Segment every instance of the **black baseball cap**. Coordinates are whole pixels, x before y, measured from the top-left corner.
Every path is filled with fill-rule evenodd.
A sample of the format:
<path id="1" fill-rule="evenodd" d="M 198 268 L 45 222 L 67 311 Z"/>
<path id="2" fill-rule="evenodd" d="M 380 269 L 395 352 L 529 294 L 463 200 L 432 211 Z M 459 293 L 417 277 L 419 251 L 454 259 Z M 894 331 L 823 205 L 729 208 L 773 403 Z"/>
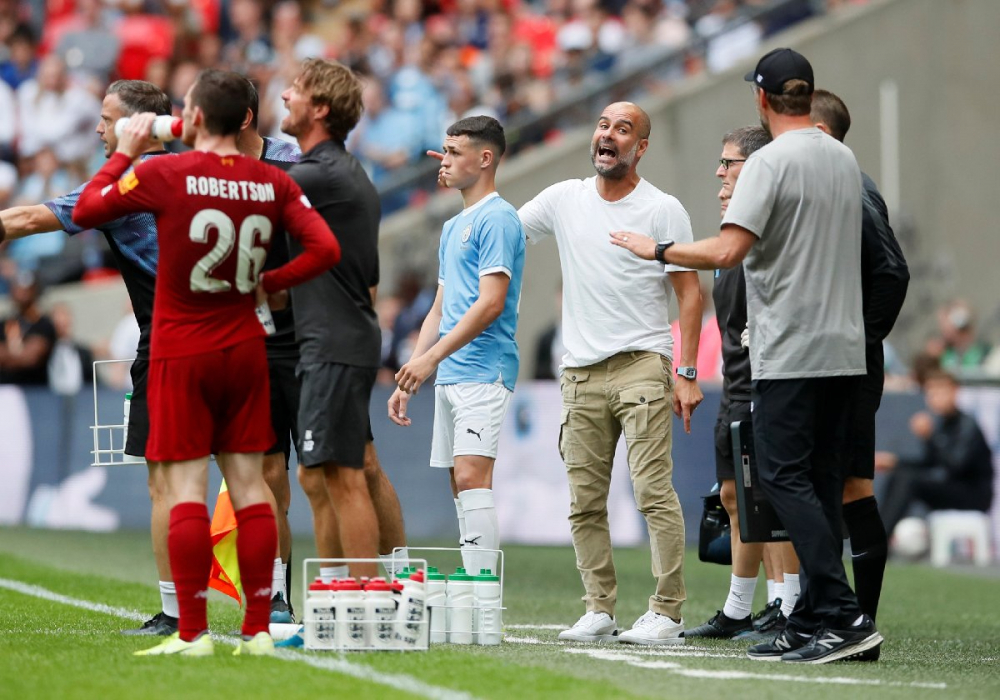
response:
<path id="1" fill-rule="evenodd" d="M 777 48 L 762 56 L 755 69 L 745 75 L 745 80 L 753 83 L 768 93 L 778 95 L 782 94 L 784 83 L 789 80 L 795 79 L 802 80 L 808 83 L 811 89 L 814 87 L 814 77 L 812 68 L 808 60 L 801 54 L 789 48 Z"/>

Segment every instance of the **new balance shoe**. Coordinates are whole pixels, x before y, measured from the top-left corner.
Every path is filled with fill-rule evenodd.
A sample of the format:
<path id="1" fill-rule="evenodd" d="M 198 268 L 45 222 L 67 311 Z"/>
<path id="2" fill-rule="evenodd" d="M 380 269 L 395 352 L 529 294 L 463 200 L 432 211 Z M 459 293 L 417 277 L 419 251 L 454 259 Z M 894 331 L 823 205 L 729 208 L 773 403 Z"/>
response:
<path id="1" fill-rule="evenodd" d="M 761 661 L 781 661 L 784 654 L 797 650 L 805 646 L 809 642 L 810 638 L 786 628 L 772 640 L 748 647 L 746 654 L 749 658 Z"/>
<path id="2" fill-rule="evenodd" d="M 644 645 L 653 645 L 684 644 L 685 640 L 682 635 L 684 631 L 683 620 L 675 622 L 669 617 L 650 611 L 648 611 L 638 619 L 630 630 L 622 633 L 619 637 L 620 643 L 626 643 Z"/>
<path id="3" fill-rule="evenodd" d="M 569 629 L 559 633 L 558 639 L 565 641 L 597 643 L 595 642 L 617 642 L 619 638 L 619 631 L 615 619 L 606 613 L 602 612 L 589 611 L 584 615 Z"/>
<path id="4" fill-rule="evenodd" d="M 270 608 L 270 623 L 294 623 L 294 613 L 290 603 L 285 601 L 283 594 L 277 591 L 271 599 Z"/>
<path id="5" fill-rule="evenodd" d="M 754 615 L 752 623 L 754 630 L 762 630 L 767 631 L 780 619 L 785 617 L 781 611 L 782 599 L 779 597 L 765 606 L 761 611 Z"/>
<path id="6" fill-rule="evenodd" d="M 300 627 L 297 632 L 288 638 L 274 644 L 275 647 L 280 648 L 302 648 L 304 645 L 304 627 Z"/>
<path id="7" fill-rule="evenodd" d="M 242 637 L 232 654 L 235 656 L 245 655 L 254 656 L 275 656 L 275 645 L 270 635 L 266 632 L 260 632 L 251 638 Z"/>
<path id="8" fill-rule="evenodd" d="M 879 647 L 883 640 L 870 617 L 864 615 L 860 623 L 847 629 L 822 629 L 813 636 L 806 645 L 799 649 L 790 651 L 781 657 L 782 661 L 798 663 L 820 664 L 852 658 Z"/>
<path id="9" fill-rule="evenodd" d="M 750 615 L 742 619 L 732 619 L 721 610 L 707 622 L 692 629 L 683 631 L 680 636 L 686 639 L 700 638 L 713 639 L 733 639 L 740 633 L 752 631 L 752 624 Z"/>
<path id="10" fill-rule="evenodd" d="M 175 633 L 155 647 L 134 652 L 135 656 L 174 655 L 178 655 L 198 657 L 212 656 L 214 652 L 214 644 L 209 634 L 204 632 L 191 642 L 180 640 L 179 633 Z"/>
<path id="11" fill-rule="evenodd" d="M 178 618 L 167 615 L 161 611 L 138 628 L 120 630 L 120 634 L 132 636 L 169 636 L 178 632 Z"/>
<path id="12" fill-rule="evenodd" d="M 880 644 L 849 658 L 850 661 L 869 662 L 877 662 L 880 658 L 881 645 Z"/>

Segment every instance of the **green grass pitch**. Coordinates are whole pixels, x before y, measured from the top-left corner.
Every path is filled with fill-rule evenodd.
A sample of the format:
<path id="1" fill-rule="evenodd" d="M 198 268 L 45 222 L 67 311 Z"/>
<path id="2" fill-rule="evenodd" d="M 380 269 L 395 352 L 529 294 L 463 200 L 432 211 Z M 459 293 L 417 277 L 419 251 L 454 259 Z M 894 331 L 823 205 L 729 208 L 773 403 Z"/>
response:
<path id="1" fill-rule="evenodd" d="M 841 663 L 809 667 L 751 661 L 742 656 L 743 646 L 733 642 L 700 643 L 682 647 L 646 649 L 620 645 L 574 645 L 557 642 L 555 625 L 570 625 L 583 611 L 580 585 L 571 548 L 506 547 L 505 619 L 507 640 L 501 647 L 434 646 L 427 653 L 328 653 L 289 651 L 274 659 L 232 657 L 225 638 L 238 627 L 241 612 L 226 599 L 214 596 L 210 602 L 211 629 L 221 637 L 214 659 L 134 658 L 130 652 L 152 644 L 149 638 L 123 637 L 116 632 L 159 608 L 148 533 L 95 534 L 0 528 L 0 696 L 7 698 L 100 698 L 344 698 L 425 697 L 442 699 L 499 698 L 786 698 L 795 693 L 811 698 L 1000 698 L 1000 581 L 995 572 L 941 571 L 918 565 L 889 565 L 878 624 L 886 639 L 879 664 Z M 728 584 L 728 569 L 700 563 L 690 553 L 686 563 L 688 598 L 684 613 L 689 626 L 703 622 L 723 603 Z M 646 548 L 616 550 L 619 579 L 619 623 L 626 627 L 644 611 L 652 585 Z M 296 558 L 313 555 L 309 542 L 296 541 Z M 764 585 L 759 585 L 756 610 L 762 605 Z"/>

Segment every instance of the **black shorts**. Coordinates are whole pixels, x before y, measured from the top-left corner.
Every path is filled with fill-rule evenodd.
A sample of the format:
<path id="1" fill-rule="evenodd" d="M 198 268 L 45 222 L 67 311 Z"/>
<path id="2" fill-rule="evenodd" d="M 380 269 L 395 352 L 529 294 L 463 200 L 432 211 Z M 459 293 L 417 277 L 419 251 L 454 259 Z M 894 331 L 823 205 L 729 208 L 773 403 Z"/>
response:
<path id="1" fill-rule="evenodd" d="M 292 444 L 298 445 L 298 414 L 300 402 L 300 384 L 296 375 L 297 357 L 268 357 L 268 364 L 270 384 L 270 404 L 271 422 L 276 438 L 276 443 L 265 453 L 269 455 L 284 453 L 287 468 Z"/>
<path id="2" fill-rule="evenodd" d="M 869 347 L 867 353 L 867 375 L 862 378 L 853 422 L 849 437 L 850 458 L 846 476 L 874 480 L 875 429 L 875 417 L 882 398 L 884 386 L 884 361 L 881 343 L 876 348 Z"/>
<path id="3" fill-rule="evenodd" d="M 146 453 L 146 446 L 150 431 L 150 421 L 148 408 L 147 389 L 149 369 L 149 360 L 145 357 L 137 357 L 132 364 L 130 372 L 133 387 L 129 410 L 128 433 L 125 453 L 132 456 L 144 457 Z"/>
<path id="4" fill-rule="evenodd" d="M 369 408 L 372 391 L 378 370 L 333 363 L 299 363 L 296 373 L 300 381 L 301 395 L 298 417 L 300 432 L 298 447 L 299 462 L 308 468 L 332 462 L 345 467 L 363 468 L 365 449 L 371 435 Z"/>
<path id="5" fill-rule="evenodd" d="M 725 480 L 734 480 L 736 475 L 733 454 L 731 430 L 731 423 L 751 419 L 751 403 L 750 399 L 742 400 L 734 400 L 724 395 L 720 404 L 715 430 L 716 478 L 720 483 Z"/>

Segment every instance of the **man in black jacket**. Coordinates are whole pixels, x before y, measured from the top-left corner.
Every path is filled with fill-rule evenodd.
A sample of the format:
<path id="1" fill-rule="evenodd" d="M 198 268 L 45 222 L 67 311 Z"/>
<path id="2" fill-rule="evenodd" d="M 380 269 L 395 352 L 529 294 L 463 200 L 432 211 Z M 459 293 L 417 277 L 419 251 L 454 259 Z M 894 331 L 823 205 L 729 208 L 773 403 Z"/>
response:
<path id="1" fill-rule="evenodd" d="M 875 452 L 875 416 L 882 397 L 884 381 L 884 356 L 882 343 L 893 327 L 904 302 L 909 279 L 908 267 L 889 222 L 887 206 L 871 178 L 862 172 L 862 289 L 867 371 L 862 383 L 852 431 L 852 452 L 846 472 L 843 501 L 843 516 L 850 537 L 856 594 L 862 610 L 875 621 L 888 551 L 887 538 L 873 490 Z M 843 142 L 851 123 L 847 107 L 839 97 L 826 90 L 815 90 L 809 117 L 818 128 Z M 878 654 L 877 646 L 869 655 L 873 660 Z"/>
<path id="2" fill-rule="evenodd" d="M 924 386 L 925 397 L 930 413 L 922 412 L 913 416 L 910 423 L 911 431 L 923 441 L 922 456 L 916 461 L 902 461 L 895 467 L 887 487 L 883 510 L 886 529 L 890 534 L 914 502 L 922 502 L 932 510 L 972 510 L 988 512 L 992 503 L 994 476 L 991 451 L 975 419 L 959 410 L 956 402 L 958 383 L 952 375 L 936 369 L 927 376 Z"/>

